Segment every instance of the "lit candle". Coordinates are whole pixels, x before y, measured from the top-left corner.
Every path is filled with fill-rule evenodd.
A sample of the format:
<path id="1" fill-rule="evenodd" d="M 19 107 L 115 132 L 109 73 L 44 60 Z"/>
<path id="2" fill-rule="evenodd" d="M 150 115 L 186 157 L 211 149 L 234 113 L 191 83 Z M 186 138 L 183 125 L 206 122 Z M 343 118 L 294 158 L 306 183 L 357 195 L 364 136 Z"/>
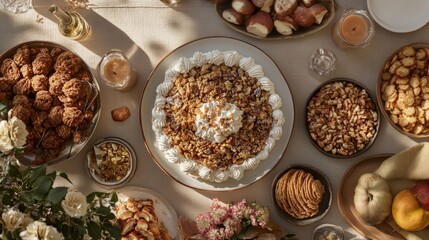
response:
<path id="1" fill-rule="evenodd" d="M 135 74 L 133 70 L 130 62 L 123 53 L 119 50 L 113 50 L 108 53 L 104 55 L 97 67 L 98 74 L 105 84 L 117 90 L 126 90 L 130 88 L 134 84 L 135 78 Z"/>
<path id="2" fill-rule="evenodd" d="M 366 12 L 362 10 L 350 10 L 344 14 L 341 18 L 334 26 L 332 31 L 332 35 L 334 40 L 339 47 L 343 48 L 364 47 L 368 45 L 374 33 L 374 28 L 373 23 Z"/>

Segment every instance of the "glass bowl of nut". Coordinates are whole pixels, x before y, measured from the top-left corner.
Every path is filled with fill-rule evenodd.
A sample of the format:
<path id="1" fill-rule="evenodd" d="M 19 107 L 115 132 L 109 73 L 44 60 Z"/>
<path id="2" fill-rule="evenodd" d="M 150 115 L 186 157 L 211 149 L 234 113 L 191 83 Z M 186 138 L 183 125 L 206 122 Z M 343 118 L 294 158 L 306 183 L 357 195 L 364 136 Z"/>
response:
<path id="1" fill-rule="evenodd" d="M 120 187 L 127 183 L 133 176 L 137 167 L 137 161 L 135 152 L 131 145 L 124 140 L 116 137 L 109 137 L 98 140 L 94 144 L 92 150 L 87 153 L 87 169 L 90 175 L 97 183 L 106 188 L 115 188 Z"/>
<path id="2" fill-rule="evenodd" d="M 396 130 L 405 135 L 414 138 L 424 138 L 429 137 L 429 44 L 423 43 L 416 43 L 401 47 L 397 50 L 387 59 L 379 73 L 377 84 L 377 100 L 382 113 L 388 121 Z"/>
<path id="3" fill-rule="evenodd" d="M 334 78 L 323 83 L 313 91 L 307 101 L 305 115 L 307 131 L 311 142 L 319 151 L 328 156 L 336 158 L 349 158 L 354 157 L 366 151 L 371 147 L 377 136 L 380 123 L 380 116 L 378 107 L 369 90 L 363 85 L 351 79 L 345 78 Z"/>
<path id="4" fill-rule="evenodd" d="M 332 187 L 329 179 L 325 173 L 318 169 L 310 165 L 304 164 L 294 164 L 287 167 L 276 175 L 272 184 L 272 198 L 276 209 L 284 219 L 299 226 L 311 224 L 320 220 L 328 213 L 332 203 Z"/>

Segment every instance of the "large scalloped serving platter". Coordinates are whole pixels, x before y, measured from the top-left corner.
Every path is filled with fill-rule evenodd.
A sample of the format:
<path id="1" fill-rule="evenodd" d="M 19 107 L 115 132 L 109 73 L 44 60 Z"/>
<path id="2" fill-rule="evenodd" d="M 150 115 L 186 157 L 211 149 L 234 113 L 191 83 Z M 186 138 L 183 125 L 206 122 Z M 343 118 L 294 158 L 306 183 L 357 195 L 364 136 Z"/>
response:
<path id="1" fill-rule="evenodd" d="M 162 170 L 175 180 L 184 185 L 196 189 L 212 191 L 229 191 L 241 188 L 249 185 L 257 181 L 270 172 L 276 166 L 283 156 L 292 132 L 294 121 L 294 105 L 290 89 L 284 77 L 273 60 L 262 51 L 254 46 L 242 41 L 233 38 L 217 37 L 210 37 L 196 40 L 186 44 L 173 51 L 161 61 L 151 74 L 146 86 L 141 100 L 140 113 L 140 121 L 146 146 L 152 157 Z M 283 104 L 281 108 L 286 121 L 283 126 L 283 135 L 269 154 L 268 158 L 260 162 L 256 169 L 246 171 L 242 179 L 238 180 L 230 179 L 226 181 L 219 183 L 210 182 L 195 178 L 181 171 L 177 164 L 168 162 L 162 151 L 155 147 L 155 133 L 152 129 L 151 112 L 154 106 L 157 86 L 164 81 L 165 71 L 173 66 L 179 58 L 184 57 L 191 58 L 196 51 L 207 52 L 215 50 L 226 51 L 234 50 L 244 56 L 253 58 L 257 64 L 262 66 L 267 77 L 272 80 L 275 86 L 276 92 L 281 98 Z"/>

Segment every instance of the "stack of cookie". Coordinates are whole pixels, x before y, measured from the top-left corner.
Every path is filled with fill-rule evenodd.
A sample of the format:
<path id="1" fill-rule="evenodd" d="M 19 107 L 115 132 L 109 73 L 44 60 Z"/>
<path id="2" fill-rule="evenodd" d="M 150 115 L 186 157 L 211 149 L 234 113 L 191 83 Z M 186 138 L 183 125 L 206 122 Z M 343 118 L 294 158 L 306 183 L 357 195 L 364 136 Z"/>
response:
<path id="1" fill-rule="evenodd" d="M 323 198 L 325 191 L 324 187 L 320 181 L 314 178 L 312 174 L 300 169 L 291 169 L 281 176 L 277 182 L 275 188 L 275 198 L 279 207 L 295 218 L 300 219 L 306 219 L 315 216 L 319 211 L 319 205 Z"/>

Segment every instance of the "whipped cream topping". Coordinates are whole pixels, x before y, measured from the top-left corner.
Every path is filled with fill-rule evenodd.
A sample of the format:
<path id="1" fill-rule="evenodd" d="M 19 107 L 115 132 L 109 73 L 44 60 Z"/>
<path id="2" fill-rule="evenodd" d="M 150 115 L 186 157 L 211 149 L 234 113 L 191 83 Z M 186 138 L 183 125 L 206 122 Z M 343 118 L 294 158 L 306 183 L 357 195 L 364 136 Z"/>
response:
<path id="1" fill-rule="evenodd" d="M 243 176 L 246 170 L 256 169 L 259 164 L 268 157 L 269 153 L 274 147 L 277 140 L 279 140 L 282 134 L 282 127 L 285 121 L 281 108 L 282 104 L 280 96 L 276 94 L 273 82 L 264 74 L 263 67 L 256 64 L 253 58 L 249 57 L 244 57 L 235 51 L 223 51 L 215 50 L 213 51 L 204 53 L 200 52 L 195 52 L 191 58 L 180 58 L 174 66 L 166 71 L 164 82 L 159 85 L 157 89 L 157 94 L 152 113 L 152 127 L 156 134 L 155 146 L 163 151 L 168 162 L 172 164 L 177 164 L 181 171 L 185 172 L 191 176 L 213 182 L 223 182 L 231 178 L 239 181 Z M 167 136 L 165 136 L 162 130 L 166 123 L 164 107 L 166 103 L 171 104 L 171 100 L 167 97 L 168 93 L 173 86 L 173 81 L 179 74 L 189 72 L 193 67 L 202 66 L 208 63 L 219 65 L 223 63 L 228 66 L 238 65 L 242 69 L 250 76 L 255 77 L 261 85 L 262 90 L 269 92 L 271 94 L 268 101 L 272 108 L 273 126 L 270 132 L 264 149 L 255 156 L 248 159 L 242 163 L 233 165 L 226 169 L 212 170 L 202 165 L 191 159 L 187 159 L 178 152 L 174 147 L 169 144 Z M 241 126 L 241 120 L 231 122 L 228 127 L 220 127 L 216 124 L 214 129 L 208 126 L 208 122 L 212 121 L 215 122 L 219 117 L 229 119 L 235 119 L 242 115 L 242 111 L 232 104 L 226 104 L 231 109 L 223 109 L 215 117 L 207 118 L 207 112 L 210 115 L 219 103 L 213 102 L 203 104 L 200 109 L 200 113 L 197 117 L 196 123 L 200 136 L 210 141 L 217 141 L 221 142 L 223 138 L 239 130 Z"/>
<path id="2" fill-rule="evenodd" d="M 238 132 L 242 125 L 242 117 L 243 111 L 241 110 L 235 105 L 231 103 L 221 103 L 217 101 L 213 101 L 211 102 L 205 103 L 199 108 L 200 112 L 197 114 L 195 123 L 197 128 L 196 135 L 209 141 L 218 143 L 223 141 L 231 134 Z"/>

